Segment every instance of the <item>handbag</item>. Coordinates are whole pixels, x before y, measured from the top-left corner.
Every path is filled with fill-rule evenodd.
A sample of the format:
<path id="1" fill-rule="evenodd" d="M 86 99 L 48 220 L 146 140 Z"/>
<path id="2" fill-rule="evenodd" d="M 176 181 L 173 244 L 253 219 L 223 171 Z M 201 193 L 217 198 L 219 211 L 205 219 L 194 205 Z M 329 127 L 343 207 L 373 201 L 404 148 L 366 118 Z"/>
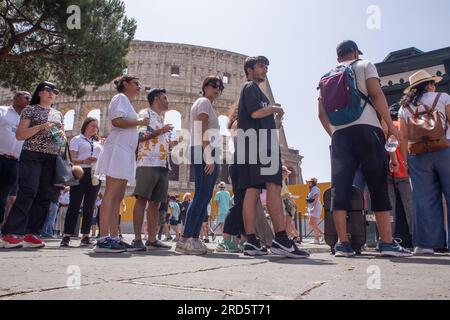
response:
<path id="1" fill-rule="evenodd" d="M 54 185 L 58 187 L 69 187 L 78 186 L 79 182 L 74 176 L 72 172 L 72 161 L 70 153 L 68 149 L 68 144 L 66 144 L 65 150 L 63 155 L 57 155 L 55 169 L 55 176 Z"/>

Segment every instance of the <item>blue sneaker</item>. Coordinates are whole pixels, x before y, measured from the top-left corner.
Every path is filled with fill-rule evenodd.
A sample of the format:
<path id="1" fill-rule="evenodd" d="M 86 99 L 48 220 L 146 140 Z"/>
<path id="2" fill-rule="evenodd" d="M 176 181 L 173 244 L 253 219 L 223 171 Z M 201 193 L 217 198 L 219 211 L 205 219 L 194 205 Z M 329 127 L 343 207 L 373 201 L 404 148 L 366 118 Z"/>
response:
<path id="1" fill-rule="evenodd" d="M 356 255 L 356 253 L 352 247 L 350 243 L 337 243 L 335 246 L 335 257 L 352 257 Z"/>
<path id="2" fill-rule="evenodd" d="M 381 242 L 379 244 L 379 250 L 381 254 L 382 257 L 409 257 L 413 256 L 412 252 L 402 247 L 398 242 L 395 241 L 391 244 L 389 244 Z"/>
<path id="3" fill-rule="evenodd" d="M 109 238 L 107 238 L 102 241 L 98 241 L 94 249 L 95 254 L 96 253 L 122 253 L 127 251 L 126 247 L 125 247 L 117 241 L 113 239 Z"/>

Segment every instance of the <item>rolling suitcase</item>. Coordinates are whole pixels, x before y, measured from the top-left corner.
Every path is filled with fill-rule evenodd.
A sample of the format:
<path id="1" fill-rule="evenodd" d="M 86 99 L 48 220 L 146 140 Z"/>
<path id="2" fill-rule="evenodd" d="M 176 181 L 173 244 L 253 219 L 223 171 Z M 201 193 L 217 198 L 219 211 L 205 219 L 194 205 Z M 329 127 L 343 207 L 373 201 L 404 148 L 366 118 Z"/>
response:
<path id="1" fill-rule="evenodd" d="M 347 230 L 348 236 L 353 248 L 357 254 L 361 254 L 362 248 L 366 243 L 366 211 L 364 197 L 363 193 L 357 187 L 352 187 L 352 191 L 351 208 L 349 208 L 347 218 Z M 332 190 L 328 189 L 324 194 L 325 222 L 325 241 L 330 247 L 333 254 L 335 253 L 334 248 L 338 241 L 338 237 L 335 226 L 334 219 L 331 209 L 332 197 Z"/>

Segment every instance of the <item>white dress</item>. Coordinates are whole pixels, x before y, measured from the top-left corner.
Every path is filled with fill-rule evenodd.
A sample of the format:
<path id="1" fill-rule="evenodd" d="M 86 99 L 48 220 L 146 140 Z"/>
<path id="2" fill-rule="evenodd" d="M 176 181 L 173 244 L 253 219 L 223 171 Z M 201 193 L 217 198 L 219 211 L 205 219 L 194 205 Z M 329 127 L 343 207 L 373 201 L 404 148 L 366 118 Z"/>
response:
<path id="1" fill-rule="evenodd" d="M 116 179 L 127 180 L 130 185 L 135 185 L 136 163 L 136 156 L 135 154 L 138 143 L 138 131 L 137 127 L 126 129 L 117 128 L 112 125 L 112 120 L 119 118 L 123 118 L 129 120 L 137 120 L 138 116 L 127 96 L 121 93 L 113 97 L 108 109 L 109 113 L 108 119 L 111 130 L 105 142 L 104 148 L 99 157 L 96 170 L 97 175 L 108 176 Z"/>

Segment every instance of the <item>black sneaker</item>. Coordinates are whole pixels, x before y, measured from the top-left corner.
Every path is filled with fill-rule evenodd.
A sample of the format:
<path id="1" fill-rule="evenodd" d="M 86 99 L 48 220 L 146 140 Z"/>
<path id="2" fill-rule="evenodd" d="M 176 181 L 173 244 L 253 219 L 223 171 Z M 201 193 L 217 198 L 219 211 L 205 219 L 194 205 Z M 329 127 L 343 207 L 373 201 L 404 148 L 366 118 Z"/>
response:
<path id="1" fill-rule="evenodd" d="M 295 243 L 291 240 L 286 241 L 286 243 L 280 243 L 283 241 L 279 241 L 273 240 L 272 243 L 271 251 L 273 254 L 282 256 L 295 259 L 303 259 L 307 258 L 311 255 L 310 254 L 306 252 L 299 249 L 298 248 Z"/>
<path id="2" fill-rule="evenodd" d="M 267 248 L 266 248 L 259 243 L 258 244 L 254 244 L 247 242 L 244 245 L 244 255 L 247 256 L 263 256 L 268 255 L 268 251 Z"/>
<path id="3" fill-rule="evenodd" d="M 90 237 L 83 237 L 80 244 L 80 247 L 89 247 L 92 243 Z"/>
<path id="4" fill-rule="evenodd" d="M 63 237 L 63 238 L 60 244 L 60 247 L 66 248 L 70 246 L 70 242 L 71 238 L 67 236 Z"/>
<path id="5" fill-rule="evenodd" d="M 114 240 L 110 238 L 108 238 L 103 241 L 98 241 L 95 248 L 94 247 L 94 252 L 99 253 L 121 253 L 126 252 L 126 248 L 117 241 Z"/>

